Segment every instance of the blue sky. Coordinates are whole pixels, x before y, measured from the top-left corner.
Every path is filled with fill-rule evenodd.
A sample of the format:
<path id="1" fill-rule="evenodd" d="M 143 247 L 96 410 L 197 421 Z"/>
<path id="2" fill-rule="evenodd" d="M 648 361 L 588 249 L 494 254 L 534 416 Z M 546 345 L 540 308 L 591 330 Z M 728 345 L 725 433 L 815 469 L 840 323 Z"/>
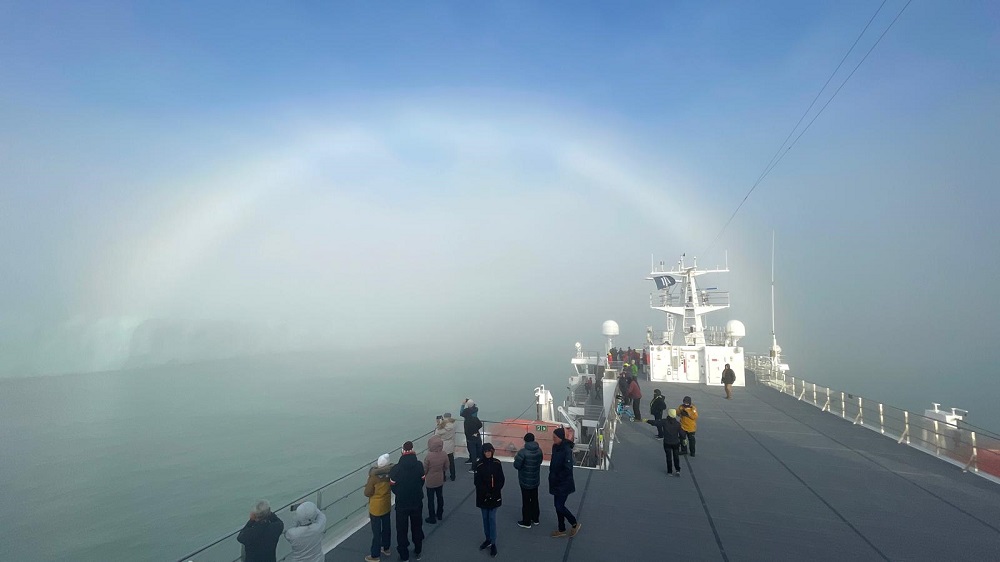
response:
<path id="1" fill-rule="evenodd" d="M 733 273 L 717 283 L 734 291 L 734 314 L 748 324 L 748 345 L 764 348 L 768 337 L 767 285 L 770 232 L 778 233 L 779 335 L 803 377 L 885 393 L 917 379 L 921 397 L 961 400 L 981 384 L 990 361 L 979 343 L 1000 311 L 990 288 L 999 273 L 996 178 L 1000 176 L 1000 10 L 991 2 L 913 2 L 838 96 L 759 188 L 716 244 L 711 241 L 881 2 L 844 2 L 588 3 L 505 3 L 476 7 L 455 3 L 8 3 L 0 16 L 0 235 L 3 245 L 0 335 L 7 339 L 4 375 L 108 368 L 119 363 L 135 327 L 147 321 L 236 323 L 282 347 L 371 344 L 392 330 L 416 344 L 444 343 L 475 348 L 529 343 L 557 351 L 579 339 L 596 348 L 600 321 L 614 317 L 634 344 L 662 320 L 647 309 L 649 255 L 672 262 L 682 251 L 716 264 L 728 248 Z M 905 3 L 889 0 L 833 84 L 838 85 Z M 866 367 L 845 374 L 838 364 L 847 354 Z M 957 388 L 932 381 L 955 377 L 967 382 Z M 948 353 L 903 353 L 938 346 Z"/>

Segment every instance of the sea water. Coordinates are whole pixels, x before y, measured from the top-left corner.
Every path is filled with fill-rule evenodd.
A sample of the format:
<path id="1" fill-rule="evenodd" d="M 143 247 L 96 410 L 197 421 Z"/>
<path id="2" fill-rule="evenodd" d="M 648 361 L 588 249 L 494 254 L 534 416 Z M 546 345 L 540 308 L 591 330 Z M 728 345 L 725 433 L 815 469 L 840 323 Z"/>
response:
<path id="1" fill-rule="evenodd" d="M 507 354 L 476 360 L 463 358 L 384 360 L 378 352 L 362 355 L 304 354 L 224 360 L 207 363 L 77 375 L 0 380 L 0 494 L 5 509 L 0 510 L 4 560 L 56 561 L 173 560 L 243 525 L 254 500 L 264 497 L 277 507 L 432 429 L 436 415 L 449 411 L 457 418 L 460 401 L 470 396 L 479 403 L 484 421 L 516 416 L 534 403 L 533 388 L 539 384 L 558 385 L 551 391 L 558 402 L 564 396 L 570 350 L 564 356 L 516 357 Z"/>

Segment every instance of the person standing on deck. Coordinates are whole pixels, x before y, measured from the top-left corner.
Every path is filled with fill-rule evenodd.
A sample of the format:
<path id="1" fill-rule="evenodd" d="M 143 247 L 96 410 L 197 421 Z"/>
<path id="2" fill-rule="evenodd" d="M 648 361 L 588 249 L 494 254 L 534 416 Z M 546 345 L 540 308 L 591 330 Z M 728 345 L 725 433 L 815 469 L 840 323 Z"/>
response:
<path id="1" fill-rule="evenodd" d="M 650 404 L 650 411 L 654 418 L 654 422 L 662 419 L 662 415 L 666 408 L 665 398 L 659 389 L 654 389 L 654 396 Z M 663 438 L 662 426 L 654 423 L 653 425 L 657 428 L 657 438 L 659 439 Z"/>
<path id="2" fill-rule="evenodd" d="M 455 480 L 456 474 L 454 455 L 455 449 L 455 420 L 450 412 L 446 412 L 437 421 L 437 426 L 435 430 L 435 435 L 441 437 L 443 442 L 443 451 L 447 454 L 449 466 L 450 478 L 451 482 Z"/>
<path id="3" fill-rule="evenodd" d="M 493 457 L 495 448 L 489 443 L 485 443 L 482 449 L 482 456 L 476 464 L 474 480 L 476 492 L 476 505 L 481 509 L 483 520 L 483 527 L 486 540 L 480 545 L 479 550 L 489 548 L 491 557 L 497 557 L 496 534 L 496 513 L 502 502 L 501 491 L 504 485 L 505 481 L 501 462 Z"/>
<path id="4" fill-rule="evenodd" d="M 524 435 L 525 446 L 517 452 L 513 464 L 518 473 L 518 482 L 521 489 L 522 501 L 522 518 L 517 524 L 523 528 L 530 528 L 533 524 L 537 525 L 540 521 L 540 513 L 538 501 L 538 488 L 540 484 L 540 470 L 543 459 L 543 453 L 535 440 L 535 436 L 529 432 Z"/>
<path id="5" fill-rule="evenodd" d="M 390 482 L 392 490 L 396 497 L 396 516 L 397 550 L 401 560 L 409 560 L 409 551 L 408 526 L 412 537 L 416 559 L 421 559 L 422 544 L 424 536 L 422 529 L 422 508 L 424 476 L 424 468 L 414 452 L 412 442 L 406 441 L 403 445 L 400 460 L 390 471 Z"/>
<path id="6" fill-rule="evenodd" d="M 646 422 L 657 427 L 658 431 L 663 435 L 663 448 L 666 456 L 667 470 L 668 475 L 675 475 L 680 478 L 680 471 L 679 450 L 683 437 L 683 432 L 677 418 L 676 420 L 677 411 L 671 408 L 667 413 L 667 417 L 662 419 L 652 420 Z"/>
<path id="7" fill-rule="evenodd" d="M 632 400 L 633 412 L 635 417 L 635 421 L 639 422 L 643 421 L 640 410 L 640 403 L 642 395 L 636 378 L 632 377 L 629 383 L 627 394 L 628 398 Z"/>
<path id="8" fill-rule="evenodd" d="M 259 500 L 250 514 L 248 521 L 237 537 L 238 542 L 245 546 L 245 562 L 276 562 L 276 547 L 284 528 L 284 523 L 271 510 L 269 503 L 265 500 Z"/>
<path id="9" fill-rule="evenodd" d="M 565 522 L 570 522 L 569 536 L 575 536 L 578 532 L 581 525 L 565 505 L 568 496 L 575 491 L 575 484 L 573 474 L 573 457 L 572 450 L 575 442 L 565 439 L 565 430 L 561 427 L 553 431 L 553 446 L 548 479 L 550 492 L 554 497 L 554 504 L 558 519 L 558 529 L 550 534 L 553 538 L 567 536 Z"/>
<path id="10" fill-rule="evenodd" d="M 584 385 L 588 398 L 591 395 L 593 387 L 593 380 L 590 376 L 586 376 Z"/>
<path id="11" fill-rule="evenodd" d="M 678 408 L 679 419 L 681 428 L 684 433 L 685 440 L 688 442 L 687 447 L 682 446 L 680 454 L 687 454 L 689 449 L 691 457 L 695 457 L 696 453 L 695 444 L 696 444 L 695 435 L 697 424 L 698 413 L 696 408 L 692 403 L 690 396 L 685 396 L 682 403 Z"/>
<path id="12" fill-rule="evenodd" d="M 727 363 L 722 373 L 722 383 L 725 385 L 726 399 L 732 399 L 732 384 L 735 383 L 736 378 L 735 376 L 735 372 L 731 369 L 730 364 Z"/>
<path id="13" fill-rule="evenodd" d="M 364 495 L 369 498 L 369 511 L 372 533 L 371 554 L 364 559 L 368 562 L 378 562 L 381 556 L 389 557 L 391 553 L 391 488 L 389 475 L 394 465 L 390 461 L 389 453 L 378 457 L 376 465 L 370 469 L 368 479 L 365 486 Z"/>
<path id="14" fill-rule="evenodd" d="M 425 486 L 427 491 L 428 515 L 425 521 L 430 524 L 434 524 L 443 517 L 443 487 L 447 474 L 448 460 L 447 456 L 443 451 L 443 441 L 438 435 L 433 435 L 428 440 L 428 452 L 423 462 L 425 478 Z"/>
<path id="15" fill-rule="evenodd" d="M 626 377 L 625 372 L 627 365 L 622 367 L 622 371 L 618 376 L 618 391 L 623 400 L 625 400 L 627 395 L 628 389 L 628 381 Z"/>
<path id="16" fill-rule="evenodd" d="M 474 400 L 466 398 L 460 408 L 460 416 L 464 418 L 464 431 L 466 438 L 469 457 L 466 463 L 475 466 L 475 462 L 481 455 L 482 440 L 480 433 L 483 425 L 478 416 L 479 409 Z M 474 474 L 474 468 L 470 468 L 469 472 Z"/>
<path id="17" fill-rule="evenodd" d="M 326 515 L 317 508 L 316 504 L 308 501 L 293 507 L 295 523 L 294 527 L 285 530 L 284 535 L 286 539 L 290 544 L 292 552 L 291 560 L 295 562 L 323 562 L 324 556 L 322 545 L 322 540 L 326 525 Z"/>

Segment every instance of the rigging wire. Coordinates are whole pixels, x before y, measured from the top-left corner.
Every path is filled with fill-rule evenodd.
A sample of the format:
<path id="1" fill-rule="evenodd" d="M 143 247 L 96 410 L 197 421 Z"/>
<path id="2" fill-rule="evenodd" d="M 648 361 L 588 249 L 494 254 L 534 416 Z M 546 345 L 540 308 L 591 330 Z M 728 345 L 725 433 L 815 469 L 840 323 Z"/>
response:
<path id="1" fill-rule="evenodd" d="M 851 46 L 821 88 L 814 97 L 809 105 L 785 138 L 758 177 L 755 184 L 760 182 L 766 174 L 768 169 L 772 166 L 781 153 L 783 148 L 815 105 L 817 101 L 848 58 L 869 28 L 871 24 L 881 11 L 888 0 L 884 0 L 868 21 Z"/>
<path id="2" fill-rule="evenodd" d="M 756 188 L 771 172 L 818 118 L 846 84 L 877 46 L 910 4 L 913 0 L 908 0 L 870 48 L 831 96 L 790 144 L 785 148 L 785 143 L 790 138 L 838 70 L 867 30 L 871 23 L 881 10 L 887 0 L 883 1 L 841 62 L 831 75 L 809 107 L 783 142 L 769 163 L 717 234 L 708 249 L 715 245 Z"/>

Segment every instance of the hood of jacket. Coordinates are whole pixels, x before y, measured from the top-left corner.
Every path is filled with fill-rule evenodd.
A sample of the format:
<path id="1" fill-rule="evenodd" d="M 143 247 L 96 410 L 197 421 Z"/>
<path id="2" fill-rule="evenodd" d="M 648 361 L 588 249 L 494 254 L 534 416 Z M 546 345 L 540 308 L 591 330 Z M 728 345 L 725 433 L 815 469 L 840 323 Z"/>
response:
<path id="1" fill-rule="evenodd" d="M 319 516 L 319 511 L 316 505 L 312 502 L 304 502 L 297 507 L 294 513 L 294 519 L 296 526 L 308 526 L 315 522 Z"/>
<path id="2" fill-rule="evenodd" d="M 428 448 L 429 452 L 443 452 L 443 441 L 441 437 L 435 435 L 428 439 Z"/>
<path id="3" fill-rule="evenodd" d="M 562 447 L 566 447 L 568 449 L 573 449 L 575 445 L 575 442 L 571 440 L 567 439 L 563 439 L 561 443 L 559 445 L 555 445 L 556 448 Z"/>
<path id="4" fill-rule="evenodd" d="M 539 450 L 541 449 L 536 441 L 532 441 L 524 444 L 524 448 L 530 451 L 534 451 Z"/>
<path id="5" fill-rule="evenodd" d="M 395 465 L 391 463 L 383 467 L 372 467 L 369 474 L 379 479 L 388 481 L 390 471 Z"/>

